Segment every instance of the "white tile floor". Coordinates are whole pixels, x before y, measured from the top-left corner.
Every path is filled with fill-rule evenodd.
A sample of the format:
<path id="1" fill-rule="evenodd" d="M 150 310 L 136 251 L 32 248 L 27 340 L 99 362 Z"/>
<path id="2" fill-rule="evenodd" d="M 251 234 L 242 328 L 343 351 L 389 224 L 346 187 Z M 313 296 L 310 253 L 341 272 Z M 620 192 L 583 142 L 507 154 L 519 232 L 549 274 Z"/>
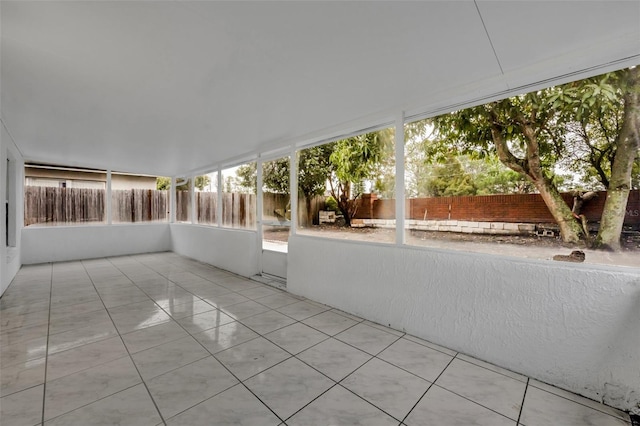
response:
<path id="1" fill-rule="evenodd" d="M 438 346 L 287 293 L 171 253 L 163 253 L 23 267 L 0 301 L 0 424 L 5 425 L 90 425 L 94 424 L 169 425 L 476 425 L 560 425 L 632 425 L 625 413 Z"/>

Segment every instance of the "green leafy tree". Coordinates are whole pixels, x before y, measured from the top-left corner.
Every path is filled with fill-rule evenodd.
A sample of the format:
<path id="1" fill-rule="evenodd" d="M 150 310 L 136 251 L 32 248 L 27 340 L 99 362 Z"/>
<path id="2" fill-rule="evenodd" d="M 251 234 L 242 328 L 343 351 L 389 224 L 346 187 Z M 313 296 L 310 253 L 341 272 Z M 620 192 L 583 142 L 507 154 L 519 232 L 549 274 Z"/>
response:
<path id="1" fill-rule="evenodd" d="M 157 190 L 166 190 L 170 189 L 171 183 L 171 178 L 167 177 L 157 177 L 156 180 L 156 186 Z"/>
<path id="2" fill-rule="evenodd" d="M 325 194 L 327 187 L 327 182 L 331 175 L 332 165 L 330 157 L 335 147 L 335 143 L 330 143 L 305 149 L 300 151 L 297 158 L 298 170 L 298 187 L 299 195 L 303 195 L 305 202 L 305 209 L 309 223 L 313 220 L 310 216 L 311 214 L 311 203 L 313 198 Z"/>
<path id="3" fill-rule="evenodd" d="M 638 155 L 638 109 L 638 69 L 630 69 L 598 78 L 584 80 L 502 100 L 440 116 L 432 120 L 436 142 L 429 146 L 431 156 L 443 155 L 449 150 L 482 157 L 494 151 L 502 163 L 528 180 L 540 194 L 560 228 L 564 242 L 578 242 L 584 229 L 559 194 L 555 166 L 565 160 L 578 144 L 586 142 L 587 138 L 579 138 L 571 130 L 584 126 L 585 135 L 597 136 L 596 126 L 600 124 L 599 132 L 610 134 L 610 142 L 597 135 L 598 143 L 591 142 L 585 149 L 594 153 L 594 157 L 584 156 L 608 190 L 608 194 L 596 246 L 614 248 L 618 246 L 634 164 Z M 609 173 L 606 166 L 607 160 L 611 165 Z"/>
<path id="4" fill-rule="evenodd" d="M 630 189 L 638 186 L 640 178 L 640 68 L 635 67 L 590 78 L 562 86 L 551 96 L 552 108 L 559 113 L 558 123 L 565 126 L 567 130 L 567 143 L 571 145 L 574 156 L 573 169 L 583 169 L 586 175 L 608 190 L 598 234 L 593 244 L 594 248 L 620 249 L 620 238 Z"/>
<path id="5" fill-rule="evenodd" d="M 300 151 L 297 158 L 298 170 L 298 193 L 304 197 L 307 216 L 311 210 L 311 202 L 314 197 L 326 193 L 327 181 L 331 175 L 331 165 L 330 158 L 336 143 L 330 143 L 305 149 Z M 263 183 L 265 190 L 276 193 L 290 194 L 290 158 L 286 157 L 263 163 Z M 257 173 L 256 162 L 239 167 L 236 173 L 243 185 L 256 190 Z"/>
<path id="6" fill-rule="evenodd" d="M 429 192 L 431 196 L 453 196 L 476 195 L 477 189 L 473 177 L 470 173 L 466 172 L 458 158 L 454 156 L 449 156 L 445 162 L 434 164 L 431 171 L 431 175 L 427 182 Z"/>
<path id="7" fill-rule="evenodd" d="M 564 242 L 579 242 L 582 229 L 579 223 L 575 221 L 571 210 L 564 201 L 553 181 L 553 166 L 562 150 L 563 134 L 556 124 L 553 111 L 549 108 L 548 93 L 534 92 L 447 114 L 432 119 L 439 142 L 435 147 L 450 145 L 465 153 L 479 155 L 494 148 L 501 162 L 511 169 L 525 177 L 535 186 L 559 226 Z"/>
<path id="8" fill-rule="evenodd" d="M 224 179 L 224 192 L 231 193 L 251 193 L 256 194 L 257 176 L 256 170 L 257 164 L 256 162 L 250 162 L 237 167 L 235 172 L 236 176 L 227 175 Z"/>
<path id="9" fill-rule="evenodd" d="M 158 190 L 166 190 L 170 189 L 171 185 L 171 178 L 167 177 L 157 177 L 156 186 Z M 202 191 L 210 182 L 210 177 L 205 175 L 195 177 L 195 187 Z M 175 187 L 180 191 L 185 191 L 190 189 L 190 185 L 191 179 L 188 179 L 187 183 Z"/>
<path id="10" fill-rule="evenodd" d="M 257 163 L 253 162 L 251 163 L 243 164 L 236 169 L 236 178 L 238 185 L 249 189 L 253 194 L 257 193 Z M 230 176 L 226 178 L 229 182 L 229 192 L 233 192 L 231 188 L 231 183 L 233 182 L 233 178 Z"/>
<path id="11" fill-rule="evenodd" d="M 230 176 L 228 176 L 224 179 L 224 183 L 223 192 L 229 193 L 233 192 L 233 190 L 235 186 L 234 181 L 234 177 Z"/>
<path id="12" fill-rule="evenodd" d="M 264 189 L 269 192 L 283 194 L 290 193 L 289 178 L 290 163 L 288 157 L 284 157 L 279 159 L 263 163 L 263 172 L 262 176 Z M 240 185 L 251 190 L 253 193 L 257 193 L 257 162 L 252 162 L 241 166 L 235 171 Z"/>
<path id="13" fill-rule="evenodd" d="M 385 159 L 389 157 L 393 149 L 393 129 L 380 130 L 337 141 L 329 158 L 331 171 L 329 182 L 330 191 L 333 198 L 337 201 L 338 207 L 344 217 L 346 226 L 350 226 L 351 220 L 357 212 L 357 200 L 362 192 L 357 184 L 367 180 L 375 179 Z"/>
<path id="14" fill-rule="evenodd" d="M 391 129 L 368 133 L 326 144 L 301 150 L 298 157 L 298 187 L 300 194 L 305 197 L 307 212 L 311 209 L 311 199 L 315 196 L 324 194 L 328 186 L 332 196 L 337 202 L 338 208 L 343 215 L 347 227 L 356 211 L 357 205 L 356 201 L 362 192 L 365 181 L 382 181 L 386 159 L 390 157 L 393 133 Z M 263 183 L 265 190 L 280 193 L 290 193 L 289 178 L 290 163 L 287 157 L 276 161 L 264 162 Z M 251 188 L 255 192 L 257 171 L 255 163 L 240 166 L 236 172 L 238 180 L 243 187 Z"/>
<path id="15" fill-rule="evenodd" d="M 476 195 L 481 195 L 527 193 L 533 192 L 534 188 L 532 184 L 522 176 L 514 171 L 504 166 L 495 155 L 489 155 L 479 159 L 474 159 L 466 158 L 464 164 L 464 169 L 472 176 L 473 182 L 477 190 Z"/>

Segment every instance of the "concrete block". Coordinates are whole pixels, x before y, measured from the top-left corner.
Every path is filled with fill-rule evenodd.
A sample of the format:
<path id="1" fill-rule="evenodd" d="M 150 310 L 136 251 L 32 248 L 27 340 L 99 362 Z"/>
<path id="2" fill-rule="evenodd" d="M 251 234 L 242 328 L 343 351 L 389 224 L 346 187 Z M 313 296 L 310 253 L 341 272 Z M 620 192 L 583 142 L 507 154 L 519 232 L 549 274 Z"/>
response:
<path id="1" fill-rule="evenodd" d="M 479 226 L 479 222 L 471 221 L 459 221 L 459 225 L 465 227 L 474 228 L 478 228 Z"/>
<path id="2" fill-rule="evenodd" d="M 352 219 L 351 222 L 351 227 L 354 228 L 361 228 L 365 227 L 365 224 L 363 219 Z"/>
<path id="3" fill-rule="evenodd" d="M 504 223 L 500 222 L 491 222 L 490 224 L 490 228 L 496 230 L 500 230 L 504 229 Z"/>
<path id="4" fill-rule="evenodd" d="M 319 223 L 335 223 L 336 219 L 336 215 L 334 211 L 319 211 Z"/>

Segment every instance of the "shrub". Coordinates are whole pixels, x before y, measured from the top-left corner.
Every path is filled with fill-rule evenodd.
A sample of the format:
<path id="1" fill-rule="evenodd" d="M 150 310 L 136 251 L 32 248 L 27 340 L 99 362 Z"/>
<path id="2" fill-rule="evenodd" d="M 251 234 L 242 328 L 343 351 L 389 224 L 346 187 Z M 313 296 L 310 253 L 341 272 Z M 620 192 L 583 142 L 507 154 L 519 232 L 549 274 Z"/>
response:
<path id="1" fill-rule="evenodd" d="M 328 196 L 325 201 L 325 209 L 330 211 L 334 211 L 338 212 L 339 211 L 337 202 L 332 196 Z"/>

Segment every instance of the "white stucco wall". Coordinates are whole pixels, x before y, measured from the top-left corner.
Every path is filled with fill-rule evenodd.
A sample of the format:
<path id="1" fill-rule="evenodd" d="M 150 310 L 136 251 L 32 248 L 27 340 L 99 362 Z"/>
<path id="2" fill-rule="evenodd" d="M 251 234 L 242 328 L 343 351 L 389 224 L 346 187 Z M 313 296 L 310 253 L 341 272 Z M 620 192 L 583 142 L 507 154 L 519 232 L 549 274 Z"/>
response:
<path id="1" fill-rule="evenodd" d="M 281 250 L 277 250 L 263 249 L 261 262 L 262 266 L 262 272 L 278 277 L 286 279 L 287 267 L 287 261 L 288 255 L 286 251 Z"/>
<path id="2" fill-rule="evenodd" d="M 167 251 L 171 250 L 171 239 L 168 223 L 150 223 L 146 224 L 98 225 L 92 226 L 60 226 L 42 227 L 32 226 L 24 228 L 22 232 L 22 264 L 28 264 L 86 259 L 110 256 L 116 256 L 132 254 Z"/>
<path id="3" fill-rule="evenodd" d="M 172 250 L 176 253 L 235 273 L 244 276 L 249 277 L 259 272 L 258 261 L 258 243 L 255 231 L 219 228 L 208 226 L 175 223 L 170 226 L 171 230 Z"/>
<path id="4" fill-rule="evenodd" d="M 4 126 L 0 122 L 0 251 L 0 296 L 4 293 L 21 266 L 21 230 L 23 222 L 23 180 L 24 160 Z M 11 247 L 6 246 L 6 216 L 5 203 L 8 199 L 10 203 L 10 209 L 14 209 L 9 218 Z M 11 159 L 11 168 L 7 168 L 7 158 Z M 8 186 L 7 181 L 8 175 L 7 170 L 12 178 Z"/>
<path id="5" fill-rule="evenodd" d="M 293 235 L 289 240 L 288 276 L 287 287 L 290 292 L 301 295 L 470 355 L 624 410 L 639 411 L 640 389 L 640 268 L 621 268 L 522 259 L 442 250 L 366 244 Z"/>

